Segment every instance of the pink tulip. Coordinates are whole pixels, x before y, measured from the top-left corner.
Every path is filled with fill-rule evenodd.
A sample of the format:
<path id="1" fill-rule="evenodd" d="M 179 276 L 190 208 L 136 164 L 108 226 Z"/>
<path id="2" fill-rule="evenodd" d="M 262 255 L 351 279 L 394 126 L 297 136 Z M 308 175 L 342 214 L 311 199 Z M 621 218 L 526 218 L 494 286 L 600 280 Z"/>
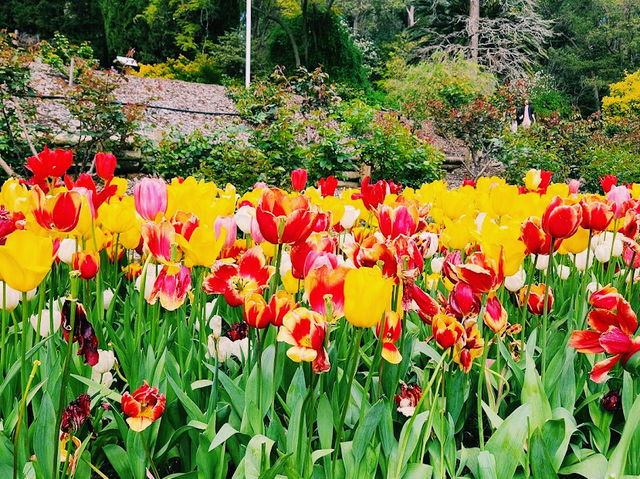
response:
<path id="1" fill-rule="evenodd" d="M 575 179 L 571 179 L 568 183 L 569 192 L 572 194 L 577 194 L 580 187 L 580 181 Z"/>
<path id="2" fill-rule="evenodd" d="M 237 226 L 234 216 L 220 216 L 215 219 L 214 226 L 216 237 L 220 236 L 222 228 L 224 228 L 226 232 L 226 237 L 224 245 L 224 248 L 232 247 L 236 239 L 237 233 Z"/>
<path id="3" fill-rule="evenodd" d="M 135 208 L 140 216 L 149 221 L 154 221 L 159 212 L 163 214 L 167 211 L 168 193 L 166 183 L 160 179 L 144 178 L 135 184 L 134 189 Z"/>
<path id="4" fill-rule="evenodd" d="M 625 204 L 631 199 L 631 195 L 629 191 L 626 186 L 612 186 L 610 190 L 607 194 L 607 200 L 613 202 L 614 218 L 617 219 L 624 217 L 626 212 Z"/>

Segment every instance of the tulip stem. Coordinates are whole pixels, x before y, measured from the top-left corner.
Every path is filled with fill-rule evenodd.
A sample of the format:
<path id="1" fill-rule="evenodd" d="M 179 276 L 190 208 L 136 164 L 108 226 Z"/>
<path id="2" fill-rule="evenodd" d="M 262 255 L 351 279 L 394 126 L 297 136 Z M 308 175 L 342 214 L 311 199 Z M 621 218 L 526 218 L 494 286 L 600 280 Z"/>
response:
<path id="1" fill-rule="evenodd" d="M 7 291 L 7 287 L 6 282 L 2 282 L 3 288 L 2 315 L 1 331 L 0 350 L 0 374 L 4 374 L 6 352 L 8 348 L 6 344 L 6 336 L 7 324 L 6 326 L 7 318 L 6 299 Z"/>
<path id="2" fill-rule="evenodd" d="M 28 317 L 28 302 L 27 295 L 24 291 L 22 294 L 22 307 L 21 311 L 22 319 L 22 325 L 21 356 L 21 388 L 23 391 L 26 386 L 27 378 L 26 364 L 25 360 L 27 347 L 27 339 L 28 331 L 27 327 Z"/>
<path id="3" fill-rule="evenodd" d="M 71 298 L 66 299 L 72 303 L 70 309 L 70 328 L 68 332 L 67 347 L 64 363 L 56 418 L 56 425 L 54 429 L 55 436 L 53 445 L 54 449 L 53 454 L 53 466 L 52 470 L 55 471 L 55 477 L 58 478 L 59 470 L 58 464 L 59 460 L 58 454 L 59 438 L 59 431 L 62 419 L 62 415 L 66 401 L 66 389 L 68 380 L 75 327 L 76 315 L 77 308 L 76 299 L 78 288 L 78 279 L 71 276 Z"/>
<path id="4" fill-rule="evenodd" d="M 332 478 L 335 473 L 335 469 L 337 462 L 337 458 L 345 420 L 347 411 L 351 396 L 351 388 L 356 373 L 359 356 L 359 350 L 364 328 L 357 328 L 350 359 L 349 368 L 347 372 L 347 388 L 343 404 L 339 422 L 336 432 L 336 437 L 334 446 L 331 475 Z"/>
<path id="5" fill-rule="evenodd" d="M 41 363 L 39 360 L 35 360 L 33 364 L 32 370 L 25 387 L 20 405 L 14 439 L 13 462 L 13 478 L 16 479 L 18 474 L 18 445 L 25 406 L 28 393 L 37 370 Z"/>
<path id="6" fill-rule="evenodd" d="M 489 347 L 485 342 L 481 359 L 481 362 L 479 366 L 480 372 L 478 379 L 477 392 L 477 410 L 478 432 L 479 446 L 482 451 L 485 445 L 484 440 L 483 415 L 482 412 L 482 400 L 485 371 L 485 366 Z"/>
<path id="7" fill-rule="evenodd" d="M 549 262 L 545 277 L 545 289 L 543 311 L 542 341 L 541 370 L 541 377 L 543 386 L 546 372 L 547 346 L 547 334 L 549 310 L 549 292 L 550 286 L 549 284 L 552 278 L 553 272 L 553 258 L 555 238 L 552 236 L 549 257 Z"/>
<path id="8" fill-rule="evenodd" d="M 591 248 L 592 241 L 593 235 L 593 231 L 589 229 L 589 234 L 588 241 L 586 257 L 584 270 L 582 271 L 580 283 L 580 293 L 578 297 L 580 302 L 579 313 L 575 319 L 576 329 L 580 329 L 583 325 L 584 302 L 586 295 L 586 287 L 585 282 L 588 273 Z"/>
<path id="9" fill-rule="evenodd" d="M 148 461 L 149 461 L 151 467 L 154 475 L 156 479 L 160 479 L 161 477 L 159 473 L 158 472 L 152 457 L 145 438 L 144 436 L 144 432 L 140 432 L 141 443 L 142 443 L 144 451 Z"/>
<path id="10" fill-rule="evenodd" d="M 257 393 L 257 402 L 259 422 L 259 429 L 258 433 L 261 434 L 263 433 L 264 422 L 262 412 L 262 385 L 263 381 L 262 374 L 262 339 L 261 334 L 259 329 L 256 329 L 256 338 L 257 362 L 257 378 L 258 382 Z"/>
<path id="11" fill-rule="evenodd" d="M 268 300 L 276 293 L 278 286 L 280 282 L 280 272 L 282 252 L 284 244 L 280 243 L 277 245 L 277 249 L 275 261 L 275 268 L 272 285 L 269 289 L 269 298 L 265 298 Z"/>
<path id="12" fill-rule="evenodd" d="M 525 340 L 526 318 L 526 314 L 530 295 L 531 287 L 533 283 L 533 277 L 538 261 L 539 255 L 536 255 L 535 261 L 531 261 L 527 273 L 527 287 L 525 300 L 521 306 L 522 310 L 521 317 L 521 323 L 522 327 L 521 334 L 521 349 L 524 349 Z"/>

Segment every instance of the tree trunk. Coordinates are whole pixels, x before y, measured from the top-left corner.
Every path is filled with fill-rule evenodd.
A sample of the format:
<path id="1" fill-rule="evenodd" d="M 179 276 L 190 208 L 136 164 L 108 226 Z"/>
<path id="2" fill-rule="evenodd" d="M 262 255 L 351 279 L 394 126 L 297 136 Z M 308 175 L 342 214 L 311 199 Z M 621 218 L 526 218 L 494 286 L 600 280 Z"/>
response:
<path id="1" fill-rule="evenodd" d="M 266 14 L 266 18 L 270 19 L 280 25 L 288 36 L 294 56 L 296 68 L 300 68 L 301 62 L 299 52 L 295 38 L 292 31 L 283 19 L 276 15 L 268 13 L 270 14 Z"/>
<path id="2" fill-rule="evenodd" d="M 468 31 L 470 38 L 471 58 L 474 62 L 478 62 L 479 36 L 480 3 L 480 0 L 470 0 Z"/>
<path id="3" fill-rule="evenodd" d="M 408 17 L 408 27 L 413 27 L 415 24 L 415 7 L 412 5 L 408 7 L 406 7 L 406 9 Z"/>

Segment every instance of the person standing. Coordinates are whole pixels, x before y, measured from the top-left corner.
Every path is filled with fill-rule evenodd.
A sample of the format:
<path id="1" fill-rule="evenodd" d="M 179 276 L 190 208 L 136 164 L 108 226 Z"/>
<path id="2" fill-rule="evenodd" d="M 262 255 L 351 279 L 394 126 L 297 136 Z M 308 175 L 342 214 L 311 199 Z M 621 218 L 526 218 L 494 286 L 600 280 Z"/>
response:
<path id="1" fill-rule="evenodd" d="M 527 98 L 523 107 L 519 110 L 518 115 L 518 122 L 522 127 L 524 129 L 528 129 L 536 121 L 535 117 L 535 113 L 533 108 L 530 104 Z"/>

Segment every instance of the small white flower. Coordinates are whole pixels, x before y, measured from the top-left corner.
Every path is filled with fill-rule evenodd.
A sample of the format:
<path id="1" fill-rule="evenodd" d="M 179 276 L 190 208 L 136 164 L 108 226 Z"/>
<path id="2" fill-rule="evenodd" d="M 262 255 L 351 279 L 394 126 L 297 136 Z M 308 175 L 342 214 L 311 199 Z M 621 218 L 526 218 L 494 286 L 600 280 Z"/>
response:
<path id="1" fill-rule="evenodd" d="M 560 279 L 565 280 L 569 277 L 571 270 L 569 266 L 563 265 L 557 265 L 556 268 L 556 272 L 558 276 Z"/>
<path id="2" fill-rule="evenodd" d="M 356 208 L 351 205 L 345 205 L 344 209 L 344 213 L 340 221 L 340 225 L 346 230 L 352 228 L 358 218 L 360 214 L 360 210 Z"/>
<path id="3" fill-rule="evenodd" d="M 518 272 L 513 275 L 505 277 L 504 283 L 507 290 L 512 292 L 516 292 L 520 290 L 524 285 L 526 281 L 526 273 L 521 267 Z"/>
<path id="4" fill-rule="evenodd" d="M 602 287 L 597 281 L 593 281 L 589 283 L 588 283 L 586 287 L 586 291 L 591 294 L 592 294 L 602 288 Z"/>
<path id="5" fill-rule="evenodd" d="M 548 268 L 549 261 L 549 257 L 550 256 L 541 254 L 536 256 L 532 254 L 532 260 L 534 263 L 537 270 L 544 271 Z"/>
<path id="6" fill-rule="evenodd" d="M 155 265 L 149 264 L 141 273 L 136 280 L 135 287 L 137 291 L 140 291 L 141 285 L 144 277 L 145 282 L 145 286 L 144 297 L 148 300 L 151 294 L 153 286 L 160 271 L 160 265 Z M 146 275 L 144 274 L 146 269 Z"/>
<path id="7" fill-rule="evenodd" d="M 64 238 L 60 243 L 59 248 L 57 252 L 57 256 L 60 260 L 66 264 L 71 264 L 72 262 L 73 255 L 77 250 L 77 240 L 69 238 Z"/>
<path id="8" fill-rule="evenodd" d="M 431 260 L 431 269 L 433 273 L 441 273 L 445 259 L 444 257 L 436 257 Z"/>
<path id="9" fill-rule="evenodd" d="M 8 311 L 11 311 L 15 309 L 19 303 L 21 299 L 21 293 L 7 285 L 4 282 L 0 281 L 0 310 L 4 309 Z M 3 296 L 6 290 L 6 298 Z"/>
<path id="10" fill-rule="evenodd" d="M 402 398 L 399 405 L 397 409 L 397 411 L 404 415 L 404 416 L 409 417 L 413 416 L 416 407 L 411 405 L 411 400 L 407 398 Z"/>
<path id="11" fill-rule="evenodd" d="M 234 216 L 235 221 L 237 226 L 243 233 L 248 234 L 251 232 L 251 227 L 252 221 L 255 217 L 255 208 L 248 205 L 244 205 L 238 209 Z"/>
<path id="12" fill-rule="evenodd" d="M 109 289 L 105 289 L 103 292 L 103 307 L 105 311 L 109 308 L 114 297 L 114 293 L 113 290 Z"/>
<path id="13" fill-rule="evenodd" d="M 40 336 L 44 337 L 57 332 L 61 324 L 61 315 L 58 302 L 54 301 L 52 310 L 46 309 L 42 309 L 40 317 Z M 33 314 L 30 318 L 30 322 L 33 328 L 37 331 L 38 325 L 38 314 Z M 53 331 L 51 331 L 51 327 L 53 324 Z"/>
<path id="14" fill-rule="evenodd" d="M 99 357 L 98 362 L 93 366 L 93 370 L 98 374 L 102 374 L 106 373 L 112 369 L 115 363 L 115 356 L 113 350 L 106 350 L 98 349 L 98 353 Z"/>
<path id="15" fill-rule="evenodd" d="M 582 272 L 593 264 L 594 258 L 594 254 L 590 253 L 588 249 L 581 252 L 574 255 L 570 255 L 577 270 Z M 587 267 L 587 256 L 589 256 L 589 263 Z"/>

